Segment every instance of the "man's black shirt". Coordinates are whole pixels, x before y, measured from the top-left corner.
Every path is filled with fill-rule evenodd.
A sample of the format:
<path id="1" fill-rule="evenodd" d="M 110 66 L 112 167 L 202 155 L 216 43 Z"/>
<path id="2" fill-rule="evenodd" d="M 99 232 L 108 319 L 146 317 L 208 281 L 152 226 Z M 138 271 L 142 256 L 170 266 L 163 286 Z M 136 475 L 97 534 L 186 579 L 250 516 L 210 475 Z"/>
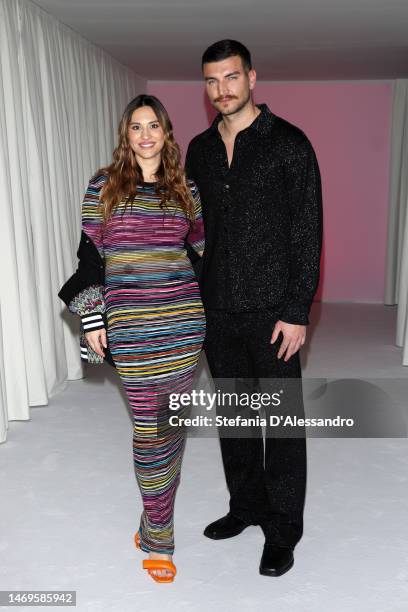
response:
<path id="1" fill-rule="evenodd" d="M 267 105 L 259 104 L 261 112 L 250 125 L 236 135 L 232 162 L 229 168 L 225 145 L 217 127 L 222 117 L 219 113 L 210 127 L 191 141 L 186 155 L 186 174 L 197 183 L 202 203 L 205 234 L 205 246 L 201 278 L 202 297 L 206 309 L 226 310 L 231 312 L 268 311 L 278 315 L 281 320 L 289 323 L 309 324 L 308 315 L 318 285 L 322 236 L 322 202 L 320 172 L 313 147 L 302 130 L 271 112 Z"/>

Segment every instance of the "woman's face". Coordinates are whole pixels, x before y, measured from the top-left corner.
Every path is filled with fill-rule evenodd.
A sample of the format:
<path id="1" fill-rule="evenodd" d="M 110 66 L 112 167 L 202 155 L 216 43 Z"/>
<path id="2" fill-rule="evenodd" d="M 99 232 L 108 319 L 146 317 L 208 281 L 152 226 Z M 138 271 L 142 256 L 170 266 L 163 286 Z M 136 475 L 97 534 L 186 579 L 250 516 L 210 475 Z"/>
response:
<path id="1" fill-rule="evenodd" d="M 150 106 L 144 106 L 133 111 L 128 128 L 128 139 L 130 146 L 135 153 L 138 161 L 147 160 L 156 157 L 160 158 L 164 143 L 164 131 L 160 124 L 154 111 Z"/>

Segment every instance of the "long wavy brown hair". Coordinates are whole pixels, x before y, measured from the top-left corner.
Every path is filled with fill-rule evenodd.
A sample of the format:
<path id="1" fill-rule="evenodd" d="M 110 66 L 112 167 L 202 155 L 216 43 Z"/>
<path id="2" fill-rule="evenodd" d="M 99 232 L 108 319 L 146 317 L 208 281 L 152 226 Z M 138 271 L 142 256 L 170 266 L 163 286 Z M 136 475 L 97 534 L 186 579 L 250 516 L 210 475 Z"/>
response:
<path id="1" fill-rule="evenodd" d="M 185 174 L 180 162 L 181 158 L 179 145 L 175 141 L 173 134 L 173 127 L 168 114 L 165 108 L 158 98 L 152 95 L 141 94 L 132 100 L 125 109 L 119 125 L 118 132 L 119 142 L 113 153 L 113 162 L 108 166 L 100 169 L 97 174 L 108 174 L 108 179 L 102 189 L 100 197 L 102 214 L 105 223 L 111 217 L 114 207 L 126 197 L 125 210 L 129 202 L 133 203 L 137 193 L 137 185 L 143 184 L 143 172 L 136 160 L 136 156 L 129 143 L 128 136 L 128 130 L 133 112 L 140 107 L 147 106 L 152 108 L 164 132 L 164 144 L 161 154 L 161 163 L 156 174 L 157 178 L 156 193 L 161 196 L 160 207 L 165 208 L 168 200 L 175 200 L 184 211 L 190 222 L 194 222 L 194 204 L 190 189 L 187 184 Z"/>

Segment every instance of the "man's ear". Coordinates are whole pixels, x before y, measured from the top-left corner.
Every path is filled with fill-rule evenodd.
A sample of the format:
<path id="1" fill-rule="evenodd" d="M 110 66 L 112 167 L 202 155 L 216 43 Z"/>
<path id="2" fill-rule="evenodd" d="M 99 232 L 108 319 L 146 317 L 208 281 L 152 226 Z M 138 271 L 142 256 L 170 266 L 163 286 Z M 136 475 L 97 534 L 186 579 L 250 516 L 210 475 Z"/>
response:
<path id="1" fill-rule="evenodd" d="M 257 75 L 255 69 L 252 68 L 248 73 L 249 83 L 249 87 L 251 90 L 255 87 Z"/>

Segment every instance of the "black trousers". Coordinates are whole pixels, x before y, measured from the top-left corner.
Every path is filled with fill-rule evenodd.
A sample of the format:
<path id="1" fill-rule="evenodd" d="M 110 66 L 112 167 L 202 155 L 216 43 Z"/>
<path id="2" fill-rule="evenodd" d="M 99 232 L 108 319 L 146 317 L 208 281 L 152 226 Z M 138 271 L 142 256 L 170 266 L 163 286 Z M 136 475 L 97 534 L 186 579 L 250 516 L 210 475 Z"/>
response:
<path id="1" fill-rule="evenodd" d="M 230 513 L 250 523 L 260 525 L 265 535 L 265 543 L 294 547 L 303 534 L 303 516 L 306 482 L 306 440 L 304 434 L 297 437 L 265 436 L 265 448 L 261 426 L 251 428 L 251 437 L 219 437 L 226 480 L 230 495 Z M 282 333 L 274 344 L 269 343 L 278 316 L 267 312 L 233 313 L 224 311 L 206 310 L 206 336 L 204 347 L 210 371 L 217 387 L 218 379 L 228 379 L 229 383 L 234 379 L 252 380 L 254 385 L 262 379 L 263 386 L 262 391 L 268 391 L 267 386 L 274 379 L 298 379 L 291 381 L 292 397 L 298 403 L 294 411 L 298 417 L 304 417 L 304 412 L 301 388 L 301 369 L 298 351 L 287 362 L 276 357 L 282 340 Z"/>

